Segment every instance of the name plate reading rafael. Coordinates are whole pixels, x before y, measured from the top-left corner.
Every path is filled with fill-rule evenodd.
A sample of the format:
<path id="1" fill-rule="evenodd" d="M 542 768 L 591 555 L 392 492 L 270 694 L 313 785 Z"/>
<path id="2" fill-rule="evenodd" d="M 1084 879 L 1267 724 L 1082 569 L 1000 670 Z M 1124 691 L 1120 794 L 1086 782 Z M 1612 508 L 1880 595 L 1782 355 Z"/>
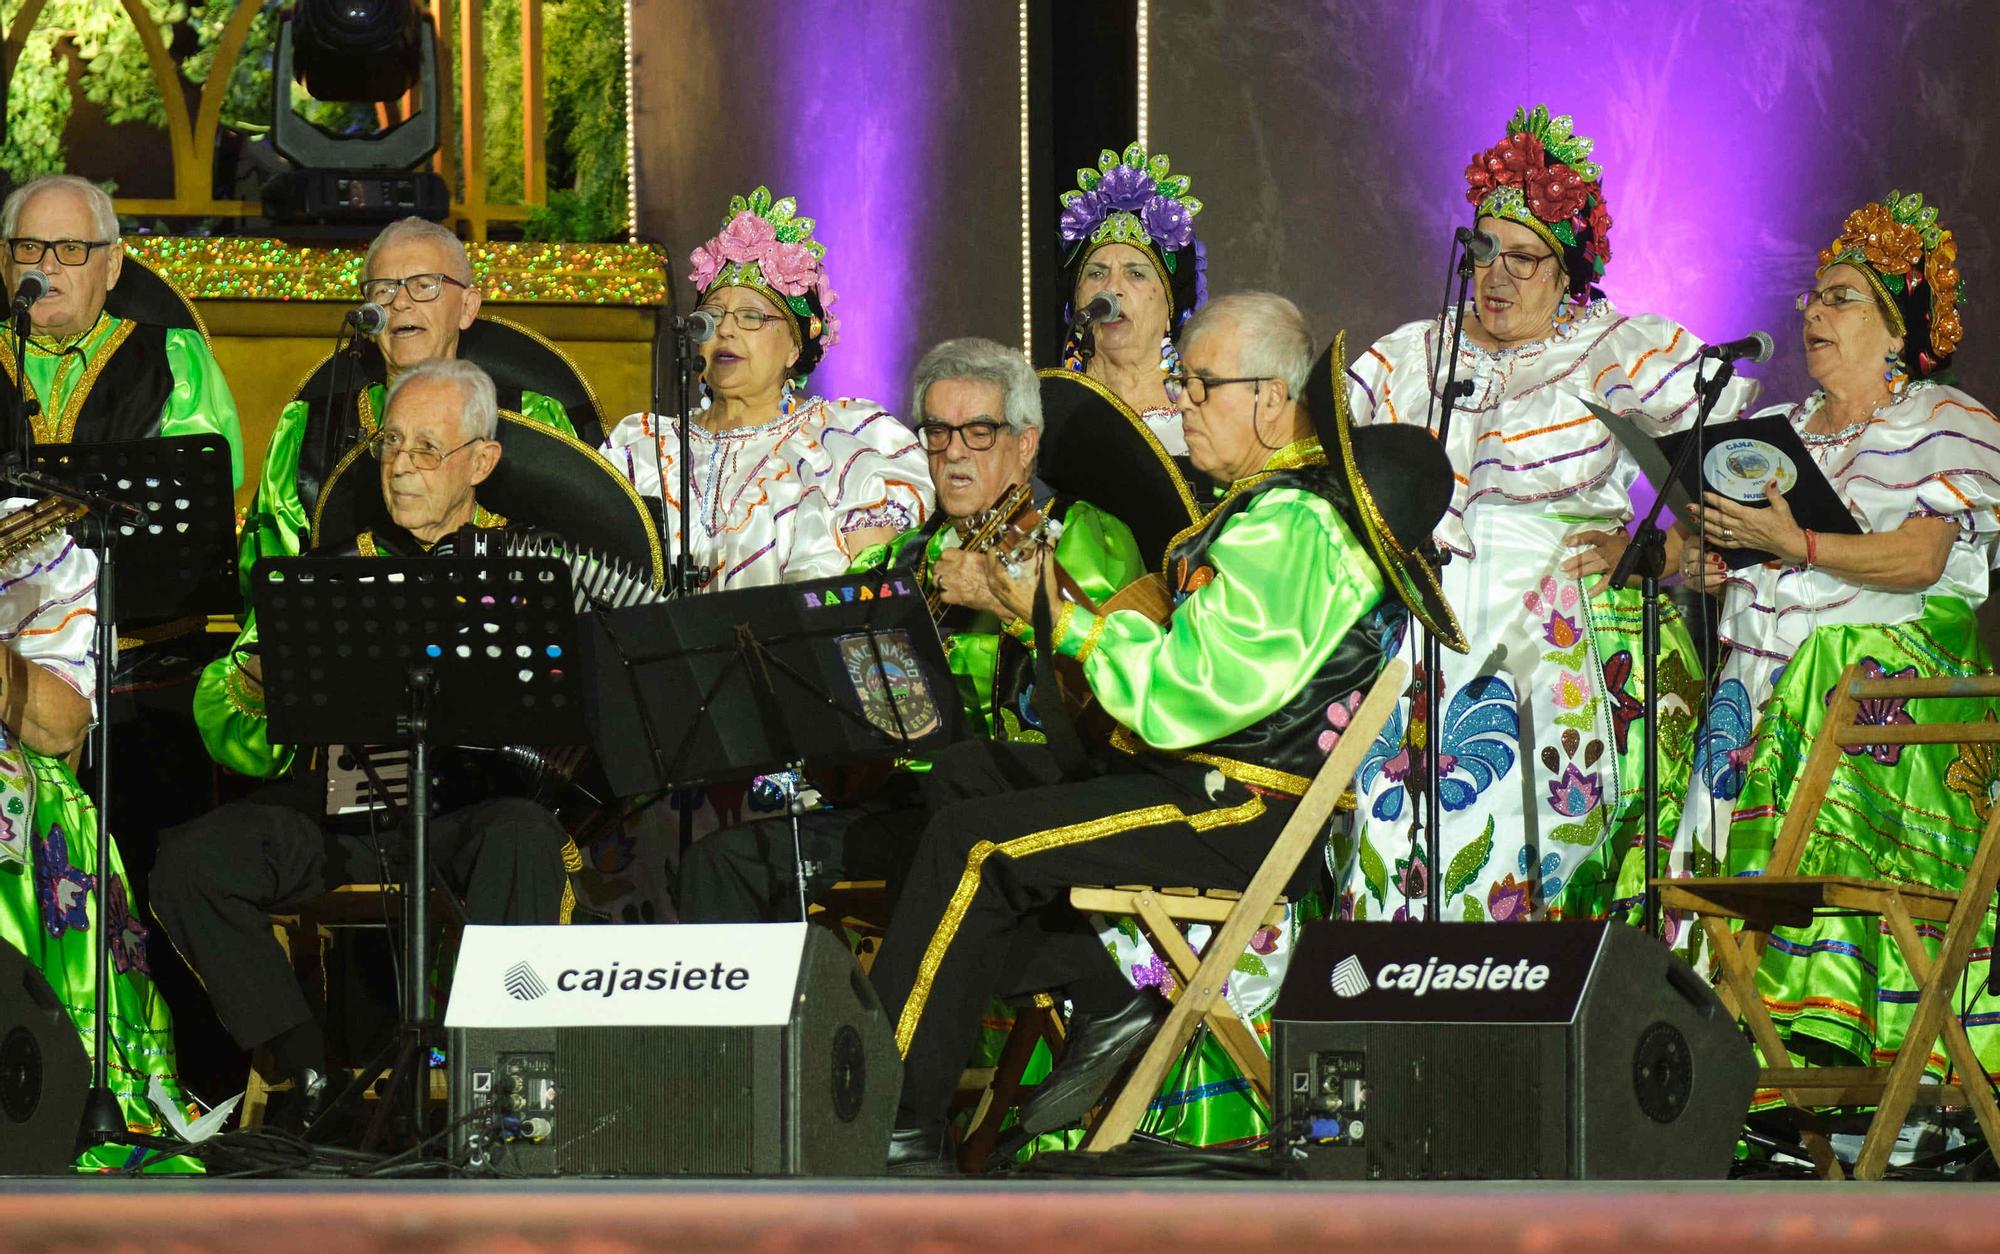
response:
<path id="1" fill-rule="evenodd" d="M 530 1028 L 608 1026 L 781 1026 L 790 1019 L 807 924 L 556 926 L 474 926 L 465 928 L 445 1020 L 447 1028 Z"/>

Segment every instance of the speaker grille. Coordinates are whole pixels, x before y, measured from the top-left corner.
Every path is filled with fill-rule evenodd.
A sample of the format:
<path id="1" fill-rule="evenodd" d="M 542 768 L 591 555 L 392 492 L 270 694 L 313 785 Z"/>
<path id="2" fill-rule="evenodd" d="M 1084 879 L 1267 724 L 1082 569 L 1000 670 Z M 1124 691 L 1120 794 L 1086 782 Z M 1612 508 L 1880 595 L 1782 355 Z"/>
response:
<path id="1" fill-rule="evenodd" d="M 648 1028 L 595 1028 L 558 1031 L 558 1067 L 560 1099 L 558 1169 L 565 1174 L 616 1171 L 643 1174 L 745 1174 L 757 1169 L 758 1113 L 753 1099 L 755 1066 L 754 1028 L 687 1028 L 669 1032 Z"/>
<path id="2" fill-rule="evenodd" d="M 0 1110 L 11 1123 L 28 1123 L 40 1106 L 43 1087 L 43 1065 L 39 1043 L 27 1028 L 18 1026 L 9 1030 L 0 1042 Z"/>
<path id="3" fill-rule="evenodd" d="M 1471 1028 L 1462 1025 L 1384 1024 L 1371 1027 L 1367 1043 L 1369 1173 L 1380 1178 L 1512 1178 L 1559 1177 L 1563 1174 L 1562 1129 L 1543 1127 L 1544 1109 L 1560 1113 L 1561 1103 L 1546 1101 L 1539 1082 L 1550 1064 L 1562 1065 L 1562 1029 L 1518 1026 Z M 1561 1071 L 1552 1092 L 1561 1093 Z"/>

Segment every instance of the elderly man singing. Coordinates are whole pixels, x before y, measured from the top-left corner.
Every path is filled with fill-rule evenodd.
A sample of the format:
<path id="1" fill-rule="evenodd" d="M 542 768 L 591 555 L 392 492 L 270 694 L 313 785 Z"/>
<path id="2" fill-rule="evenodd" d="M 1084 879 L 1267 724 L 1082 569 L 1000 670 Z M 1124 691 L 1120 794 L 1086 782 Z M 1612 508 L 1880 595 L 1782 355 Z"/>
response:
<path id="1" fill-rule="evenodd" d="M 401 841 L 373 841 L 368 817 L 327 818 L 323 755 L 300 761 L 294 747 L 270 743 L 253 620 L 229 654 L 208 666 L 198 687 L 194 713 L 210 752 L 222 764 L 249 775 L 286 778 L 246 800 L 230 804 L 165 833 L 154 877 L 154 911 L 206 987 L 224 1025 L 243 1048 L 266 1046 L 306 1097 L 295 1117 L 303 1121 L 330 1097 L 324 1036 L 270 930 L 269 915 L 345 883 L 381 880 L 383 855 L 395 875 Z M 384 421 L 369 450 L 380 460 L 381 491 L 393 525 L 363 532 L 333 554 L 414 556 L 430 552 L 461 526 L 490 524 L 475 495 L 500 462 L 495 395 L 489 376 L 471 363 L 433 359 L 402 372 L 389 390 Z M 432 858 L 454 892 L 462 893 L 470 923 L 556 923 L 565 902 L 564 833 L 549 811 L 523 798 L 492 797 L 438 815 L 429 826 Z"/>
<path id="2" fill-rule="evenodd" d="M 1075 1009 L 1066 1056 L 1021 1115 L 1030 1134 L 1078 1120 L 1159 1027 L 1166 1004 L 1125 981 L 1087 921 L 1066 905 L 1069 885 L 1159 882 L 1240 888 L 1248 882 L 1322 761 L 1328 709 L 1369 686 L 1404 623 L 1409 571 L 1380 566 L 1373 553 L 1399 554 L 1395 545 L 1369 543 L 1385 513 L 1395 534 L 1421 538 L 1448 500 L 1449 474 L 1436 443 L 1424 431 L 1385 427 L 1355 452 L 1361 475 L 1313 432 L 1346 432 L 1336 413 L 1307 415 L 1308 378 L 1338 379 L 1345 371 L 1337 350 L 1316 361 L 1299 311 L 1282 297 L 1254 292 L 1216 300 L 1194 315 L 1182 336 L 1183 371 L 1170 380 L 1194 463 L 1230 492 L 1167 556 L 1176 604 L 1166 624 L 1127 610 L 1101 616 L 1052 598 L 1052 650 L 1079 662 L 1100 705 L 1136 737 L 1114 739 L 1129 755 L 1111 772 L 1069 782 L 1046 747 L 967 742 L 940 754 L 930 791 L 934 808 L 873 974 L 905 1058 L 904 1084 L 889 1165 L 895 1171 L 943 1171 L 944 1119 L 989 997 L 1059 988 Z M 948 601 L 994 612 L 1017 638 L 1029 635 L 1036 583 L 979 554 L 943 553 L 937 575 Z M 1370 498 L 1368 477 L 1394 476 L 1394 498 Z"/>

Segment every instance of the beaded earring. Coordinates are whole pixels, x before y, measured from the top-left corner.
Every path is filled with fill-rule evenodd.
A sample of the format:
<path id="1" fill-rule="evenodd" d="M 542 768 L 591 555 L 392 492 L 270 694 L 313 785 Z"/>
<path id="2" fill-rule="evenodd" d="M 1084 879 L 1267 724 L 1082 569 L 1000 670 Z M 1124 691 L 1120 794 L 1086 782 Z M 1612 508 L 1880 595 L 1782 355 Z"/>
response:
<path id="1" fill-rule="evenodd" d="M 1907 378 L 1907 373 L 1903 366 L 1899 354 L 1891 350 L 1884 355 L 1886 367 L 1883 377 L 1890 385 L 1892 390 L 1899 390 Z"/>
<path id="2" fill-rule="evenodd" d="M 1558 303 L 1556 312 L 1553 318 L 1553 332 L 1555 336 L 1560 337 L 1567 332 L 1576 317 L 1577 307 L 1574 303 L 1568 300 L 1564 300 Z"/>
<path id="3" fill-rule="evenodd" d="M 1061 358 L 1063 369 L 1074 372 L 1082 372 L 1087 367 L 1077 339 L 1073 334 L 1065 337 Z"/>
<path id="4" fill-rule="evenodd" d="M 796 380 L 787 377 L 783 383 L 781 390 L 781 399 L 779 410 L 781 416 L 789 415 L 794 412 L 799 402 L 797 393 Z"/>
<path id="5" fill-rule="evenodd" d="M 1164 374 L 1170 376 L 1180 374 L 1181 360 L 1172 335 L 1163 336 L 1161 343 L 1159 369 Z"/>

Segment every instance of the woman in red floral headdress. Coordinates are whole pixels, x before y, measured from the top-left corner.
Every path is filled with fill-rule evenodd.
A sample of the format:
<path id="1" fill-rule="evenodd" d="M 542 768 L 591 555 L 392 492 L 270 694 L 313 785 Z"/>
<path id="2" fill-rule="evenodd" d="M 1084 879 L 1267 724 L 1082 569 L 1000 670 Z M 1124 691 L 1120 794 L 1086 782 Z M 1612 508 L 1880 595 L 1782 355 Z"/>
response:
<path id="1" fill-rule="evenodd" d="M 1455 405 L 1447 440 L 1459 487 L 1435 540 L 1452 557 L 1443 568 L 1445 588 L 1472 648 L 1466 657 L 1447 653 L 1431 697 L 1401 710 L 1365 762 L 1357 785 L 1363 795 L 1352 840 L 1335 846 L 1348 889 L 1343 907 L 1359 918 L 1421 917 L 1431 874 L 1441 875 L 1445 919 L 1506 920 L 1593 916 L 1631 910 L 1642 888 L 1637 861 L 1625 866 L 1642 831 L 1643 699 L 1639 593 L 1604 586 L 1625 544 L 1637 467 L 1584 401 L 1630 413 L 1643 429 L 1662 434 L 1693 421 L 1695 360 L 1703 343 L 1668 318 L 1618 312 L 1598 287 L 1610 258 L 1611 217 L 1591 142 L 1540 106 L 1516 112 L 1499 144 L 1475 157 L 1465 173 L 1477 228 L 1498 241 L 1497 257 L 1475 269 L 1475 300 L 1465 311 L 1456 379 L 1471 386 Z M 1425 423 L 1443 386 L 1451 322 L 1432 319 L 1402 326 L 1379 341 L 1350 368 L 1354 422 Z M 1670 613 L 1661 662 L 1662 831 L 1672 833 L 1686 782 L 1702 686 L 1689 635 Z M 1431 868 L 1412 839 L 1413 792 L 1422 792 L 1425 719 L 1440 714 L 1440 865 Z M 1753 394 L 1741 380 L 1726 389 L 1715 417 L 1732 417 Z"/>

